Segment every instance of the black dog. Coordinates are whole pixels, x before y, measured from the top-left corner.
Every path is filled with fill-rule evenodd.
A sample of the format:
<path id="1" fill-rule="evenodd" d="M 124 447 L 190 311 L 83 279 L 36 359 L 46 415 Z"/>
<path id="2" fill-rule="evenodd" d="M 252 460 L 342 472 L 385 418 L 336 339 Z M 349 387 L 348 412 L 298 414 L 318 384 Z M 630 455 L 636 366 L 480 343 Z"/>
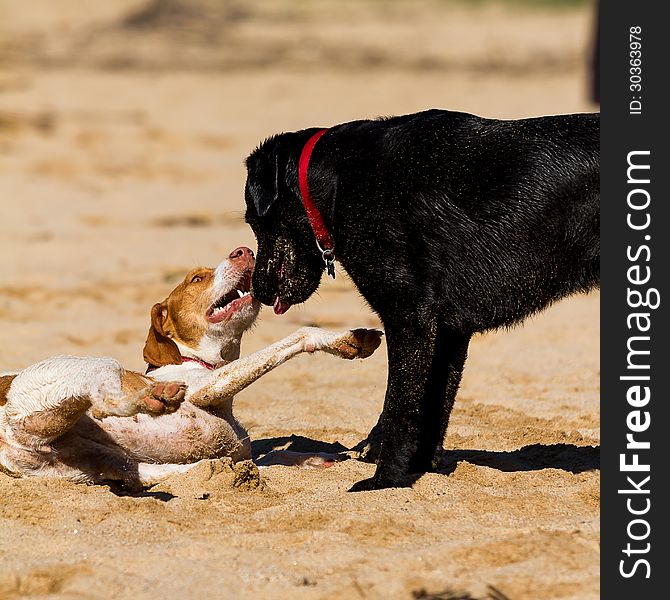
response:
<path id="1" fill-rule="evenodd" d="M 411 115 L 345 123 L 320 132 L 314 128 L 270 137 L 247 158 L 246 219 L 257 237 L 258 253 L 253 279 L 253 295 L 279 313 L 307 299 L 317 289 L 322 273 L 334 254 L 385 326 L 388 346 L 388 385 L 383 412 L 375 429 L 383 433 L 375 478 L 358 484 L 355 489 L 381 488 L 408 484 L 408 475 L 427 471 L 441 446 L 463 369 L 470 338 L 474 333 L 510 326 L 569 294 L 589 291 L 599 284 L 599 116 L 583 114 L 509 121 L 485 119 L 465 113 L 433 110 Z M 327 246 L 323 256 L 315 240 L 315 232 L 324 247 L 324 231 Z M 303 202 L 316 204 L 309 219 Z"/>

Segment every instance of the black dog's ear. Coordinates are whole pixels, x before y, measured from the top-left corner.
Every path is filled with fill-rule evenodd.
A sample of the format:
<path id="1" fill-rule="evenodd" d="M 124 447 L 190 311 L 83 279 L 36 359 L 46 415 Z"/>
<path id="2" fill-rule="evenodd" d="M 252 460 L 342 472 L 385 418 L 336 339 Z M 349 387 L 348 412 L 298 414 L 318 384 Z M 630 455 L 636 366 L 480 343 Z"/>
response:
<path id="1" fill-rule="evenodd" d="M 246 164 L 248 173 L 247 182 L 247 189 L 259 217 L 263 217 L 270 209 L 279 196 L 281 182 L 284 168 L 280 158 L 280 143 L 275 137 L 267 140 L 253 153 L 247 159 Z"/>

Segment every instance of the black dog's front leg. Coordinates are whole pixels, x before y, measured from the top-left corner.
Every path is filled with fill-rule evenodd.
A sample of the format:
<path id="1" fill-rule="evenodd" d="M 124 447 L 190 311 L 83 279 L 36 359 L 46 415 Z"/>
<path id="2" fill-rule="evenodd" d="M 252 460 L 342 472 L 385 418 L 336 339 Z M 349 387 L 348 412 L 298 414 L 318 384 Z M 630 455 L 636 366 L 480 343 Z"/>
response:
<path id="1" fill-rule="evenodd" d="M 433 461 L 441 456 L 442 445 L 455 399 L 460 383 L 471 334 L 449 330 L 445 325 L 439 325 L 425 397 L 422 402 L 422 412 L 420 430 L 419 448 L 410 465 L 411 472 L 425 472 L 433 468 Z M 379 419 L 366 438 L 358 443 L 353 449 L 359 452 L 359 460 L 376 463 L 379 459 L 383 436 L 382 421 L 383 412 Z"/>
<path id="2" fill-rule="evenodd" d="M 383 411 L 378 423 L 368 437 L 369 444 L 376 430 L 382 436 L 377 471 L 372 479 L 360 482 L 353 487 L 352 491 L 411 485 L 418 475 L 431 469 L 433 460 L 443 441 L 466 359 L 470 335 L 450 330 L 443 325 L 431 323 L 425 326 L 406 327 L 386 327 L 389 357 L 389 372 L 387 393 Z"/>
<path id="3" fill-rule="evenodd" d="M 461 379 L 471 334 L 454 331 L 441 324 L 438 328 L 426 395 L 423 401 L 419 448 L 410 466 L 411 472 L 421 473 L 432 469 L 434 460 L 441 454 L 442 445 Z"/>
<path id="4" fill-rule="evenodd" d="M 436 322 L 422 323 L 417 319 L 408 318 L 404 323 L 385 323 L 388 351 L 388 384 L 384 407 L 380 420 L 383 435 L 377 469 L 373 479 L 361 482 L 353 487 L 351 491 L 403 486 L 413 483 L 409 477 L 417 451 L 419 450 L 425 412 L 422 408 L 429 386 L 429 377 L 434 356 L 437 327 Z"/>

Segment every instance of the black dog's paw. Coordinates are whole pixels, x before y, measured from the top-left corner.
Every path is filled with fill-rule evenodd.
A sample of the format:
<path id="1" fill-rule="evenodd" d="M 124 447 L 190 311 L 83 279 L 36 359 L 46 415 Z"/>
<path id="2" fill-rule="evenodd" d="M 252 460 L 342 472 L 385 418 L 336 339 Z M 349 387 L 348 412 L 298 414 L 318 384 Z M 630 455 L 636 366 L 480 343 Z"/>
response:
<path id="1" fill-rule="evenodd" d="M 371 491 L 392 488 L 410 488 L 420 476 L 420 474 L 409 475 L 398 478 L 386 478 L 375 475 L 374 477 L 357 482 L 347 491 L 352 492 Z"/>
<path id="2" fill-rule="evenodd" d="M 354 446 L 353 450 L 358 453 L 357 459 L 363 462 L 372 463 L 377 463 L 378 461 L 381 449 L 381 445 L 380 441 L 369 438 L 366 438 Z"/>
<path id="3" fill-rule="evenodd" d="M 358 453 L 357 459 L 369 463 L 377 463 L 380 455 L 382 438 L 381 426 L 378 423 L 370 432 L 366 438 L 362 440 L 351 449 Z"/>
<path id="4" fill-rule="evenodd" d="M 371 491 L 381 489 L 375 485 L 375 478 L 373 477 L 368 479 L 362 480 L 354 483 L 348 491 L 353 492 Z"/>

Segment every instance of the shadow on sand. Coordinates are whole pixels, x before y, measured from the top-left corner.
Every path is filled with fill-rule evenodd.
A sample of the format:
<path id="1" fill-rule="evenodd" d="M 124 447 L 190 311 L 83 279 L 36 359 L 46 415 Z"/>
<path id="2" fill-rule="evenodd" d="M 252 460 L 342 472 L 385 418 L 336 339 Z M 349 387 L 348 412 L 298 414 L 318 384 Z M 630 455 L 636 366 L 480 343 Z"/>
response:
<path id="1" fill-rule="evenodd" d="M 600 446 L 577 446 L 573 444 L 532 444 L 510 452 L 499 452 L 479 450 L 454 450 L 446 451 L 442 457 L 436 472 L 447 475 L 451 474 L 455 469 L 459 461 L 465 461 L 473 465 L 484 466 L 506 472 L 519 471 L 531 471 L 549 468 L 562 470 L 573 473 L 578 473 L 600 469 Z"/>
<path id="2" fill-rule="evenodd" d="M 460 450 L 449 450 L 445 451 L 435 471 L 441 474 L 450 475 L 461 460 L 474 465 L 483 466 L 506 472 L 519 471 L 531 471 L 549 468 L 558 469 L 573 473 L 578 473 L 600 469 L 600 446 L 577 446 L 573 444 L 532 444 L 512 451 Z M 324 452 L 338 454 L 348 453 L 352 450 L 337 442 L 330 443 L 296 435 L 252 440 L 252 453 L 255 458 L 277 449 L 308 453 Z"/>
<path id="3" fill-rule="evenodd" d="M 251 441 L 252 451 L 252 455 L 255 461 L 260 456 L 264 455 L 274 450 L 287 450 L 292 452 L 309 453 L 320 453 L 343 454 L 350 450 L 338 442 L 328 443 L 297 435 L 291 435 L 272 438 L 259 439 Z"/>

